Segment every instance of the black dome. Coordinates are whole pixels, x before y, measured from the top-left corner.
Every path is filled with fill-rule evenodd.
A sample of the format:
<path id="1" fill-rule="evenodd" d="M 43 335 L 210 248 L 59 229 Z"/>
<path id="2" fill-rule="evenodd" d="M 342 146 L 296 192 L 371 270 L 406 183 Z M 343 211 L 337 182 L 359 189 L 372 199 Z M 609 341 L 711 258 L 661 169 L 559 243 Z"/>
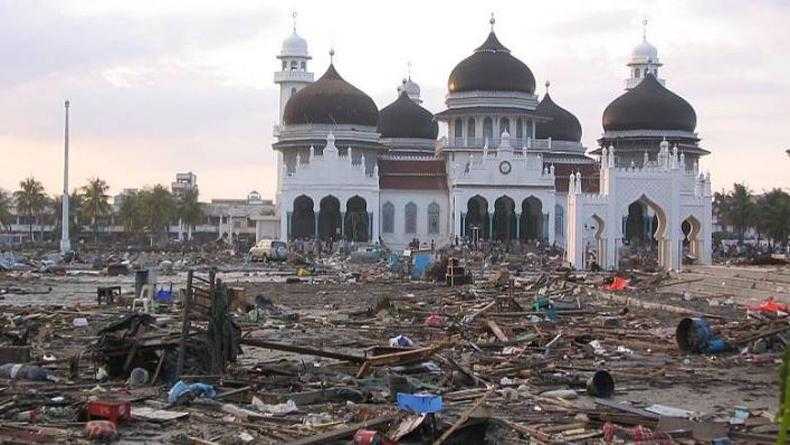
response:
<path id="1" fill-rule="evenodd" d="M 408 97 L 407 93 L 404 90 L 395 101 L 381 110 L 379 114 L 378 130 L 382 138 L 403 138 L 436 139 L 438 135 L 438 124 L 434 119 L 432 113 L 427 110 L 416 103 Z"/>
<path id="2" fill-rule="evenodd" d="M 309 124 L 352 124 L 376 127 L 378 120 L 378 110 L 373 100 L 363 92 L 346 81 L 338 74 L 331 63 L 326 72 L 315 82 L 305 87 L 292 96 L 286 104 L 283 115 L 283 121 L 284 125 Z"/>
<path id="3" fill-rule="evenodd" d="M 677 130 L 693 132 L 696 126 L 696 113 L 689 103 L 660 84 L 652 74 L 648 74 L 640 84 L 611 102 L 606 108 L 603 114 L 602 122 L 604 131 L 644 130 Z"/>
<path id="4" fill-rule="evenodd" d="M 553 119 L 548 122 L 540 122 L 536 124 L 536 138 L 541 139 L 546 139 L 551 138 L 552 140 L 581 142 L 582 130 L 579 120 L 571 113 L 553 102 L 548 92 L 547 92 L 534 111 L 542 116 L 550 117 Z"/>
<path id="5" fill-rule="evenodd" d="M 535 79 L 529 68 L 522 62 L 511 55 L 509 50 L 500 43 L 492 30 L 484 43 L 475 50 L 473 54 L 462 61 L 453 69 L 448 80 L 448 92 L 476 91 L 515 91 L 533 94 L 535 90 Z"/>

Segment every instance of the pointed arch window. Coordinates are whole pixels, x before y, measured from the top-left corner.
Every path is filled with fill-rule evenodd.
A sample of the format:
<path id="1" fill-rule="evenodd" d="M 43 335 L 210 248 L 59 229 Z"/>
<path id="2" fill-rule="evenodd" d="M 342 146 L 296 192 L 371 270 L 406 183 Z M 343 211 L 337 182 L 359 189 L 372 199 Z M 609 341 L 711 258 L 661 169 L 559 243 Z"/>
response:
<path id="1" fill-rule="evenodd" d="M 394 219 L 395 209 L 393 204 L 388 201 L 383 205 L 382 212 L 382 219 L 383 217 L 382 225 L 382 229 L 383 233 L 394 233 Z"/>
<path id="2" fill-rule="evenodd" d="M 405 233 L 410 234 L 416 234 L 417 230 L 417 206 L 414 202 L 409 202 L 405 207 Z"/>
<path id="3" fill-rule="evenodd" d="M 523 122 L 522 118 L 518 118 L 516 121 L 516 135 L 515 135 L 517 139 L 523 139 Z"/>
<path id="4" fill-rule="evenodd" d="M 455 138 L 459 138 L 457 139 L 463 138 L 463 121 L 459 118 L 457 118 L 454 123 L 454 134 Z"/>
<path id="5" fill-rule="evenodd" d="M 429 205 L 427 210 L 428 224 L 428 234 L 439 234 L 440 230 L 440 205 L 434 202 Z"/>
<path id="6" fill-rule="evenodd" d="M 493 122 L 491 117 L 486 117 L 483 122 L 483 137 L 491 144 L 493 141 Z"/>
<path id="7" fill-rule="evenodd" d="M 468 138 L 472 139 L 475 138 L 475 131 L 476 133 L 475 125 L 476 123 L 474 118 L 469 118 L 467 122 L 467 134 Z"/>
<path id="8" fill-rule="evenodd" d="M 500 120 L 499 131 L 499 135 L 496 136 L 501 136 L 506 130 L 509 135 L 511 134 L 510 129 L 510 122 L 508 118 L 501 118 Z"/>

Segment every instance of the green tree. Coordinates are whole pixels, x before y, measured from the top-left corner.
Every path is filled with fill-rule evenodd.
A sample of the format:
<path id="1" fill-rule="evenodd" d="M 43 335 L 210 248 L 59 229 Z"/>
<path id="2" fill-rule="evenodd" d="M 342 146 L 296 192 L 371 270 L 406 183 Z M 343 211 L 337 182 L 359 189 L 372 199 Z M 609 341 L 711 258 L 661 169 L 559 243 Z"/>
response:
<path id="1" fill-rule="evenodd" d="M 119 220 L 122 225 L 127 236 L 136 236 L 140 234 L 144 226 L 144 221 L 142 205 L 141 192 L 134 191 L 123 194 L 118 212 L 118 216 Z"/>
<path id="2" fill-rule="evenodd" d="M 732 226 L 738 237 L 739 244 L 742 244 L 745 233 L 748 229 L 755 226 L 756 206 L 752 192 L 743 184 L 734 183 L 732 191 L 726 194 L 718 193 L 714 196 L 714 204 L 717 206 L 719 215 L 723 221 Z"/>
<path id="3" fill-rule="evenodd" d="M 86 221 L 90 221 L 93 228 L 94 236 L 94 242 L 98 241 L 99 223 L 101 219 L 105 218 L 111 214 L 111 207 L 108 201 L 108 197 L 107 193 L 109 187 L 105 181 L 97 177 L 89 180 L 88 184 L 81 188 L 82 196 L 82 204 L 80 209 Z"/>
<path id="4" fill-rule="evenodd" d="M 45 194 L 43 184 L 32 176 L 20 181 L 19 188 L 14 194 L 17 211 L 27 217 L 28 222 L 30 239 L 33 240 L 33 233 L 32 226 L 35 218 L 37 224 L 40 224 L 42 214 L 47 206 L 48 198 Z"/>
<path id="5" fill-rule="evenodd" d="M 188 234 L 187 239 L 192 240 L 192 232 L 195 226 L 201 223 L 204 217 L 203 210 L 198 200 L 199 193 L 197 188 L 191 188 L 179 194 L 177 200 L 177 215 L 179 219 L 180 225 L 187 225 Z"/>
<path id="6" fill-rule="evenodd" d="M 790 236 L 790 195 L 779 188 L 775 188 L 759 197 L 757 201 L 756 208 L 759 215 L 757 225 L 760 231 L 768 236 L 771 243 L 780 243 L 785 247 L 787 246 L 788 236 Z"/>
<path id="7" fill-rule="evenodd" d="M 11 194 L 7 191 L 3 189 L 0 189 L 0 229 L 4 228 L 10 231 L 10 228 L 13 217 L 11 210 L 13 206 L 13 200 Z"/>
<path id="8" fill-rule="evenodd" d="M 140 194 L 142 215 L 144 223 L 152 237 L 161 239 L 167 236 L 168 227 L 176 216 L 176 211 L 177 207 L 175 199 L 165 186 L 158 184 L 153 187 L 144 189 Z"/>

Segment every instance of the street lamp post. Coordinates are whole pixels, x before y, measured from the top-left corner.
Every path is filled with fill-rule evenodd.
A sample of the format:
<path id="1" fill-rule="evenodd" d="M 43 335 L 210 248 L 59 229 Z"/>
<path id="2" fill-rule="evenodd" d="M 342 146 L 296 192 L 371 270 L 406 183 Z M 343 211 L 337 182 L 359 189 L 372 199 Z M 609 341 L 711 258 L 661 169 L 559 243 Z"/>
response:
<path id="1" fill-rule="evenodd" d="M 62 200 L 62 235 L 60 245 L 61 254 L 65 254 L 71 250 L 69 235 L 69 224 L 70 220 L 69 215 L 68 173 L 69 139 L 69 109 L 70 103 L 67 99 L 65 102 L 65 130 L 64 153 L 64 180 Z"/>

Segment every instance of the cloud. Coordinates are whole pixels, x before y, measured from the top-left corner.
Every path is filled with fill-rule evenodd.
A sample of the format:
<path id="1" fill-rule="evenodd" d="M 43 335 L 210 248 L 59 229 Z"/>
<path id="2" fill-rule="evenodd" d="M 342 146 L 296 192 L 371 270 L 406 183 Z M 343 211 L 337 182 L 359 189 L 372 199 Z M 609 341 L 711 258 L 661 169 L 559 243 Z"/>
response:
<path id="1" fill-rule="evenodd" d="M 341 6 L 321 1 L 263 2 L 198 0 L 138 1 L 112 0 L 0 2 L 0 55 L 5 63 L 0 73 L 0 154 L 3 166 L 0 187 L 14 188 L 20 178 L 32 173 L 43 180 L 51 192 L 60 188 L 64 99 L 72 99 L 73 183 L 98 175 L 106 177 L 114 191 L 130 186 L 169 182 L 177 171 L 196 171 L 204 197 L 239 197 L 254 189 L 271 196 L 274 187 L 272 126 L 276 119 L 278 91 L 272 80 L 280 43 L 290 32 L 290 7 L 300 11 L 298 30 L 307 39 L 314 59 L 309 63 L 318 77 L 327 68 L 329 47 L 336 47 L 335 62 L 342 76 L 373 97 L 380 108 L 395 100 L 395 90 L 411 60 L 413 78 L 421 85 L 425 107 L 435 112 L 444 109 L 447 77 L 454 66 L 485 39 L 490 11 L 496 12 L 499 39 L 533 70 L 542 95 L 544 80 L 551 80 L 552 97 L 581 120 L 586 146 L 593 147 L 601 132 L 601 113 L 608 103 L 622 93 L 628 54 L 641 37 L 641 19 L 649 16 L 648 38 L 659 50 L 668 87 L 688 100 L 697 112 L 703 145 L 713 153 L 702 163 L 713 170 L 714 187 L 745 179 L 756 189 L 788 185 L 785 129 L 790 116 L 790 61 L 781 55 L 790 52 L 790 43 L 780 31 L 790 19 L 789 3 L 777 1 L 743 3 L 739 0 L 641 1 L 500 2 L 449 7 L 439 2 L 346 2 Z"/>

